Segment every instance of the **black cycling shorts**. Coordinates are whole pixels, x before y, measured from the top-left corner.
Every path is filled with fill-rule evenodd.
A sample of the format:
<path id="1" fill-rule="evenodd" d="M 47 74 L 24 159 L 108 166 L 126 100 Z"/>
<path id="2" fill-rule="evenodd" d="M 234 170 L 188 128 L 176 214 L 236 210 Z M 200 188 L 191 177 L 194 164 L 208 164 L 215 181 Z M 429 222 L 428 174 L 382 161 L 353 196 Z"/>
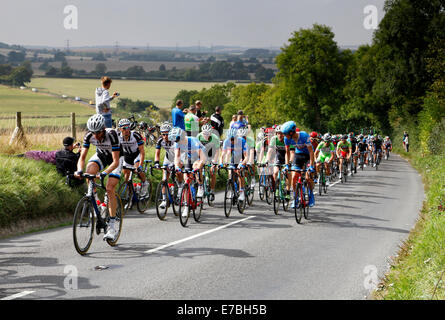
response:
<path id="1" fill-rule="evenodd" d="M 293 164 L 297 166 L 299 168 L 303 170 L 306 166 L 306 164 L 310 159 L 310 155 L 306 153 L 296 153 L 294 158 L 294 162 Z"/>

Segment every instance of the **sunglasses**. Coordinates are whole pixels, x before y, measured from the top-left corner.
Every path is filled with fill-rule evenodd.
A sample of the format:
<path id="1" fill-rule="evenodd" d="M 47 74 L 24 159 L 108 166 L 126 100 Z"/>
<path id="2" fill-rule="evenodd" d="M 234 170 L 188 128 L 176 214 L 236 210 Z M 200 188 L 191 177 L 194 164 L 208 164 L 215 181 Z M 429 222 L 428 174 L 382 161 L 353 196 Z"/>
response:
<path id="1" fill-rule="evenodd" d="M 126 130 L 130 130 L 130 127 L 128 126 L 124 127 L 121 127 L 121 129 Z"/>
<path id="2" fill-rule="evenodd" d="M 160 135 L 164 136 L 168 136 L 170 134 L 167 133 L 163 133 Z"/>

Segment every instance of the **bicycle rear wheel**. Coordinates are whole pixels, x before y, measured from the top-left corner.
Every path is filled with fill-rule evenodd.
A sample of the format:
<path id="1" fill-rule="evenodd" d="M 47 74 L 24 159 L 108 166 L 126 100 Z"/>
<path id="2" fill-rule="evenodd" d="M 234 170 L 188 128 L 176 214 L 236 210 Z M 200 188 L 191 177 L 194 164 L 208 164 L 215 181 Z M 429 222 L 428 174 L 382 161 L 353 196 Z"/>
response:
<path id="1" fill-rule="evenodd" d="M 273 192 L 273 207 L 275 215 L 278 215 L 280 204 L 280 188 L 281 186 L 280 181 L 280 177 L 277 181 L 276 187 L 279 189 L 275 188 L 277 189 Z"/>
<path id="2" fill-rule="evenodd" d="M 89 249 L 91 245 L 93 239 L 93 235 L 95 222 L 94 218 L 95 214 L 94 208 L 89 197 L 85 196 L 79 201 L 77 205 L 74 213 L 73 224 L 73 239 L 75 248 L 77 252 L 81 255 L 85 255 Z"/>
<path id="3" fill-rule="evenodd" d="M 270 205 L 272 204 L 273 200 L 273 193 L 272 182 L 272 178 L 271 176 L 267 176 L 267 181 L 265 190 L 265 194 L 266 202 Z"/>
<path id="4" fill-rule="evenodd" d="M 158 184 L 155 197 L 155 203 L 156 211 L 157 215 L 160 220 L 164 220 L 166 216 L 169 205 L 168 193 L 167 189 L 168 187 L 166 181 L 162 181 Z M 164 209 L 161 209 L 160 206 L 163 200 L 163 190 L 164 188 L 166 205 Z"/>
<path id="5" fill-rule="evenodd" d="M 117 243 L 121 234 L 122 229 L 123 217 L 123 208 L 122 203 L 120 198 L 117 194 L 116 197 L 116 204 L 117 202 L 116 211 L 115 222 L 114 227 L 116 231 L 116 234 L 114 240 L 108 239 L 106 240 L 109 245 L 112 246 L 116 246 Z M 110 218 L 109 211 L 109 206 L 107 203 L 107 215 L 106 222 L 108 223 Z"/>

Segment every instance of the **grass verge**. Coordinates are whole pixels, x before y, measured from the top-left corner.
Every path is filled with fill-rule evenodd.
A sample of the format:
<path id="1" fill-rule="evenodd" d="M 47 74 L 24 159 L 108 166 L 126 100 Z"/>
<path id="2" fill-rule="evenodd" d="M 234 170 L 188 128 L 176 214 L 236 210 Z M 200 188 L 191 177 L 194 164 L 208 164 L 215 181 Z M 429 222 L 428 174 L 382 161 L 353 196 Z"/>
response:
<path id="1" fill-rule="evenodd" d="M 398 300 L 445 300 L 445 294 L 445 166 L 445 154 L 423 156 L 418 152 L 407 153 L 402 151 L 398 153 L 410 162 L 413 167 L 422 175 L 425 187 L 426 199 L 418 221 L 415 227 L 411 232 L 408 239 L 401 245 L 398 255 L 393 261 L 390 269 L 373 295 L 373 299 Z"/>

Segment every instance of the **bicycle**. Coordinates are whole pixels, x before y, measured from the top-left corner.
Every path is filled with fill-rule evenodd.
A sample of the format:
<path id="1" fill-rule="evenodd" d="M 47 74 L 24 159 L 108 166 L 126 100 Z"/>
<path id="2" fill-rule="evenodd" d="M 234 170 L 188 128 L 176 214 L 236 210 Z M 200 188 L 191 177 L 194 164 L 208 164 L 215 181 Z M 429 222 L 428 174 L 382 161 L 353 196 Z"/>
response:
<path id="1" fill-rule="evenodd" d="M 378 169 L 378 167 L 381 162 L 382 158 L 382 154 L 381 150 L 378 150 L 377 153 L 375 164 L 376 172 Z"/>
<path id="2" fill-rule="evenodd" d="M 234 170 L 237 170 L 234 164 L 231 165 L 220 168 L 228 171 L 229 176 L 226 185 L 224 199 L 224 212 L 226 217 L 229 217 L 233 206 L 236 205 L 240 214 L 243 214 L 246 206 L 246 201 L 238 201 L 240 191 L 238 181 L 238 173 Z"/>
<path id="3" fill-rule="evenodd" d="M 141 215 L 148 209 L 151 199 L 152 183 L 147 174 L 147 164 L 152 162 L 152 160 L 145 160 L 144 165 L 143 172 L 145 172 L 146 179 L 146 183 L 148 183 L 147 194 L 142 198 L 140 194 L 141 187 L 141 183 L 133 183 L 133 176 L 137 169 L 132 167 L 128 167 L 124 166 L 123 169 L 126 169 L 130 171 L 130 175 L 128 180 L 121 183 L 118 189 L 118 193 L 121 199 L 123 206 L 123 215 L 125 216 L 128 210 L 131 210 L 135 202 L 137 205 L 137 209 Z"/>
<path id="4" fill-rule="evenodd" d="M 258 167 L 262 169 L 260 169 L 259 180 L 259 189 L 258 187 L 259 198 L 264 202 L 264 198 L 268 204 L 271 204 L 273 199 L 273 188 L 272 179 L 271 175 L 267 172 L 266 173 L 266 168 L 268 168 L 268 164 L 264 164 L 259 164 Z"/>
<path id="5" fill-rule="evenodd" d="M 325 172 L 326 170 L 325 166 L 325 162 L 322 162 L 321 164 L 319 177 L 318 181 L 319 189 L 319 194 L 321 197 L 322 193 L 326 194 L 327 192 L 326 176 Z"/>
<path id="6" fill-rule="evenodd" d="M 348 182 L 347 181 L 348 171 L 349 160 L 347 158 L 341 157 L 343 159 L 342 172 L 341 182 L 344 183 Z"/>
<path id="7" fill-rule="evenodd" d="M 203 205 L 203 201 L 201 197 L 200 198 L 196 197 L 197 187 L 196 176 L 196 171 L 187 169 L 181 169 L 181 172 L 186 174 L 185 180 L 180 197 L 179 208 L 179 212 L 180 222 L 183 227 L 186 227 L 189 217 L 191 210 L 193 213 L 194 221 L 198 222 L 200 221 L 202 210 Z M 184 214 L 184 209 L 187 209 L 186 214 Z"/>
<path id="8" fill-rule="evenodd" d="M 215 197 L 211 192 L 210 185 L 211 185 L 210 180 L 211 175 L 209 169 L 212 167 L 216 167 L 216 165 L 214 164 L 206 164 L 203 169 L 203 180 L 204 196 L 207 200 L 207 202 L 210 207 L 214 207 L 214 203 Z"/>
<path id="9" fill-rule="evenodd" d="M 290 200 L 287 194 L 287 190 L 286 185 L 287 175 L 286 175 L 282 172 L 284 167 L 284 165 L 275 165 L 279 167 L 278 175 L 276 181 L 275 185 L 275 189 L 273 193 L 273 197 L 274 211 L 275 215 L 278 215 L 278 211 L 279 209 L 280 203 L 282 203 L 284 212 L 288 211 L 289 204 Z M 282 176 L 283 174 L 284 178 Z"/>
<path id="10" fill-rule="evenodd" d="M 166 216 L 169 207 L 171 206 L 175 216 L 179 215 L 179 208 L 178 189 L 178 184 L 176 180 L 176 174 L 175 176 L 174 166 L 167 166 L 167 165 L 157 168 L 151 165 L 150 168 L 150 174 L 154 177 L 153 168 L 169 172 L 173 183 L 169 183 L 165 180 L 160 181 L 156 189 L 155 202 L 156 211 L 157 215 L 160 220 L 164 220 Z M 166 201 L 166 205 L 164 209 L 160 208 L 160 205 L 164 199 Z"/>
<path id="11" fill-rule="evenodd" d="M 255 175 L 255 174 L 251 165 L 247 165 L 245 172 L 246 174 L 244 175 L 245 183 L 245 195 L 247 202 L 248 205 L 251 206 L 253 202 L 255 186 L 252 187 L 252 177 L 256 176 Z"/>
<path id="12" fill-rule="evenodd" d="M 360 152 L 359 163 L 359 165 L 362 171 L 364 170 L 365 159 L 367 151 L 366 153 L 366 151 L 364 152 Z"/>
<path id="13" fill-rule="evenodd" d="M 302 170 L 295 170 L 291 169 L 288 171 L 295 172 L 301 172 L 297 182 L 296 189 L 294 192 L 294 212 L 297 223 L 300 224 L 303 216 L 308 220 L 309 212 L 309 188 L 306 180 L 304 176 L 307 171 L 306 169 Z"/>
<path id="14" fill-rule="evenodd" d="M 81 255 L 85 255 L 88 251 L 91 245 L 93 238 L 94 228 L 98 236 L 103 229 L 104 235 L 107 231 L 107 224 L 110 218 L 109 211 L 109 205 L 107 204 L 104 210 L 99 210 L 98 204 L 95 199 L 96 197 L 96 188 L 104 189 L 106 193 L 106 188 L 104 184 L 104 178 L 101 178 L 101 183 L 97 184 L 94 180 L 96 179 L 96 175 L 84 173 L 80 176 L 87 179 L 88 183 L 88 190 L 84 197 L 79 200 L 74 213 L 73 224 L 73 240 L 76 251 Z M 122 220 L 123 222 L 122 205 L 119 194 L 116 194 L 117 207 L 116 208 L 115 227 L 119 226 L 114 239 L 105 239 L 110 246 L 116 246 L 122 230 Z"/>

